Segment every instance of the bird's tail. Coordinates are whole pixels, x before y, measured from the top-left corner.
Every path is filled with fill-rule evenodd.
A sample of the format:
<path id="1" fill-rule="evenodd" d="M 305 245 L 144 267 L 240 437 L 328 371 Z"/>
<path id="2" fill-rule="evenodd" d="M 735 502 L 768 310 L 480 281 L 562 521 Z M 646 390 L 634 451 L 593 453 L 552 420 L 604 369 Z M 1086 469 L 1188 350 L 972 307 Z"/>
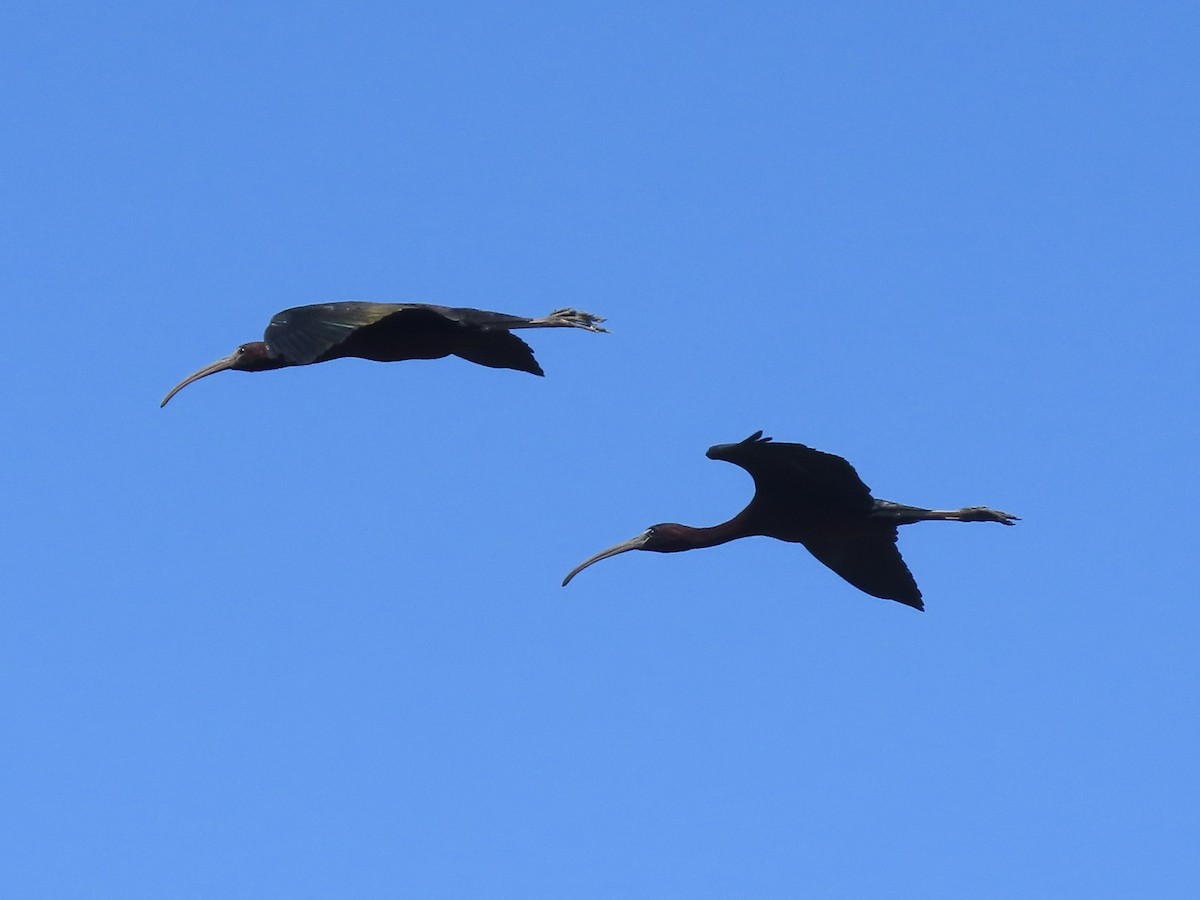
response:
<path id="1" fill-rule="evenodd" d="M 555 310 L 546 317 L 529 320 L 528 325 L 516 327 L 572 327 L 597 332 L 608 332 L 600 324 L 606 319 L 593 314 L 571 308 L 561 308 Z"/>

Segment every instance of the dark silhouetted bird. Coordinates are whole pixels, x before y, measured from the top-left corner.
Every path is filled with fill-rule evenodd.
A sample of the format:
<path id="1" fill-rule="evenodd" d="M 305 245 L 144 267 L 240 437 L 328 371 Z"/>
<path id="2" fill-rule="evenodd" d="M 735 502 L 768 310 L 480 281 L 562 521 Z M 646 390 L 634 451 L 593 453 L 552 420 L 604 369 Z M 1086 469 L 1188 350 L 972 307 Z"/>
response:
<path id="1" fill-rule="evenodd" d="M 259 371 L 312 364 L 347 356 L 385 362 L 415 359 L 433 359 L 453 355 L 491 368 L 504 368 L 544 375 L 529 346 L 510 331 L 514 329 L 568 327 L 604 333 L 599 316 L 569 308 L 557 309 L 546 317 L 534 319 L 480 310 L 411 303 L 382 303 L 347 301 L 296 307 L 274 315 L 260 341 L 243 344 L 228 356 L 218 360 L 187 377 L 168 393 L 159 406 L 164 406 L 183 386 L 222 370 Z"/>
<path id="2" fill-rule="evenodd" d="M 636 537 L 598 553 L 572 570 L 563 581 L 564 586 L 580 571 L 598 561 L 631 550 L 674 552 L 719 545 L 742 537 L 765 536 L 803 545 L 820 561 L 852 585 L 873 596 L 897 601 L 922 611 L 923 598 L 896 545 L 898 526 L 928 520 L 986 521 L 1012 525 L 1019 517 L 987 507 L 971 507 L 954 510 L 932 510 L 875 499 L 847 460 L 797 443 L 773 443 L 759 431 L 739 443 L 716 445 L 707 450 L 707 457 L 731 462 L 745 469 L 755 480 L 755 493 L 749 505 L 731 520 L 705 529 L 672 523 L 655 525 Z"/>

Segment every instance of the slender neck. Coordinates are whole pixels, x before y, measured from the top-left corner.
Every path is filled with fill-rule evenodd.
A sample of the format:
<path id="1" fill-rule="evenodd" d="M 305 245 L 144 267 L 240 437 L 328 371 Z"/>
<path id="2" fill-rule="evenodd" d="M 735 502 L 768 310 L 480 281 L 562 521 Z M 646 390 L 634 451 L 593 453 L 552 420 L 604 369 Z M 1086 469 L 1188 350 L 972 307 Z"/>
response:
<path id="1" fill-rule="evenodd" d="M 726 522 L 706 527 L 678 526 L 682 532 L 680 536 L 681 549 L 697 549 L 718 546 L 731 541 L 759 533 L 749 526 L 748 508 Z"/>

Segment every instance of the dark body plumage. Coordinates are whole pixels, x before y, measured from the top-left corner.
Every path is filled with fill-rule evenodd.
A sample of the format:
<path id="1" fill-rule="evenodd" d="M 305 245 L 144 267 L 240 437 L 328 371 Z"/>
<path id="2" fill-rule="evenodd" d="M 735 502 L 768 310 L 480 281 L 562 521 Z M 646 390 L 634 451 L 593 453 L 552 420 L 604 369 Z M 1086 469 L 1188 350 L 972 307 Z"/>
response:
<path id="1" fill-rule="evenodd" d="M 797 443 L 775 443 L 758 432 L 739 443 L 712 446 L 707 452 L 709 458 L 731 462 L 745 469 L 755 480 L 755 493 L 749 505 L 730 521 L 704 529 L 670 523 L 653 526 L 643 534 L 600 553 L 581 564 L 564 579 L 564 585 L 582 569 L 602 559 L 633 549 L 672 552 L 717 545 L 746 536 L 764 536 L 802 544 L 819 560 L 851 584 L 869 594 L 923 610 L 922 596 L 896 545 L 898 526 L 925 520 L 990 521 L 1011 525 L 1018 517 L 986 507 L 972 507 L 955 510 L 930 510 L 875 499 L 847 460 Z"/>
<path id="2" fill-rule="evenodd" d="M 510 331 L 523 328 L 571 327 L 603 333 L 600 317 L 572 309 L 558 309 L 546 317 L 534 319 L 481 310 L 412 303 L 382 303 L 347 301 L 290 308 L 275 315 L 266 329 L 263 340 L 241 345 L 234 353 L 199 370 L 172 389 L 162 402 L 163 407 L 185 385 L 221 370 L 259 371 L 324 362 L 333 359 L 352 357 L 384 362 L 440 358 L 452 355 L 492 368 L 505 368 L 543 375 L 530 347 Z"/>

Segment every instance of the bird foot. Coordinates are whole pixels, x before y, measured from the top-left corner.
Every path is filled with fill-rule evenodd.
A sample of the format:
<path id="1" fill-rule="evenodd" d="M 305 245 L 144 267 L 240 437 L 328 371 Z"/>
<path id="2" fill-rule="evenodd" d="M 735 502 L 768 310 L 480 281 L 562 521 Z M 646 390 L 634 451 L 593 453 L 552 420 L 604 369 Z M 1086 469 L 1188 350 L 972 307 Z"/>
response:
<path id="1" fill-rule="evenodd" d="M 560 308 L 552 312 L 546 319 L 547 323 L 569 327 L 574 327 L 600 333 L 607 333 L 607 329 L 598 324 L 606 320 L 602 317 L 572 308 Z"/>
<path id="2" fill-rule="evenodd" d="M 959 520 L 964 522 L 983 521 L 992 521 L 1011 526 L 1021 519 L 1020 517 L 1001 511 L 985 507 L 972 507 L 959 510 Z"/>

